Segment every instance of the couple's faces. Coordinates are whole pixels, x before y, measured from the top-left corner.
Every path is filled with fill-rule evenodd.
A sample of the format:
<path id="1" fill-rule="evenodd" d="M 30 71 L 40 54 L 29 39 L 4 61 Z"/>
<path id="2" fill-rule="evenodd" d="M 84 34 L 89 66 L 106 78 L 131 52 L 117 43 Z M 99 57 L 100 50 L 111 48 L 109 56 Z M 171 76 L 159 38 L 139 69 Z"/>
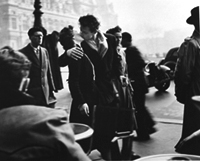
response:
<path id="1" fill-rule="evenodd" d="M 61 40 L 60 41 L 61 44 L 65 50 L 67 50 L 74 47 L 75 46 L 75 42 L 74 37 L 65 36 L 65 38 Z"/>
<path id="2" fill-rule="evenodd" d="M 89 27 L 82 27 L 81 25 L 80 29 L 80 33 L 81 37 L 85 40 L 89 40 L 94 38 L 95 33 L 90 31 Z"/>

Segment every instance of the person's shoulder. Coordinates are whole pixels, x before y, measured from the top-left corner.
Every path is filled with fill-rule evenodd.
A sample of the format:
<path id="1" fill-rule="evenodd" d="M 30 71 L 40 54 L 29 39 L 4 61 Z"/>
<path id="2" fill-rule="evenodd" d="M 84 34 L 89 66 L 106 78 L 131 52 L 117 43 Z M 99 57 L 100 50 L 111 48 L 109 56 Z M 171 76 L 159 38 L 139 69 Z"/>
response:
<path id="1" fill-rule="evenodd" d="M 126 48 L 126 50 L 127 50 L 130 51 L 128 50 L 133 51 L 139 51 L 139 50 L 136 46 L 132 45 Z"/>
<path id="2" fill-rule="evenodd" d="M 20 52 L 24 52 L 23 53 L 31 47 L 30 44 L 27 44 L 27 45 L 19 49 Z"/>
<path id="3" fill-rule="evenodd" d="M 40 46 L 41 51 L 46 52 L 48 52 L 46 48 L 42 46 Z"/>
<path id="4" fill-rule="evenodd" d="M 32 121 L 36 121 L 43 120 L 43 121 L 48 120 L 52 120 L 62 118 L 67 118 L 67 114 L 64 110 L 60 109 L 54 109 L 43 106 L 31 105 L 17 105 L 19 106 L 14 106 L 7 108 L 4 109 L 0 111 L 0 113 L 5 113 L 5 112 L 10 114 L 10 115 L 18 113 L 22 114 L 20 115 L 22 116 L 18 116 L 22 118 L 22 120 L 27 118 L 26 114 L 27 115 L 31 118 L 32 118 Z M 18 117 L 17 115 L 16 117 Z"/>
<path id="5" fill-rule="evenodd" d="M 200 47 L 200 43 L 198 41 L 195 37 L 186 37 L 184 40 L 184 41 L 181 46 L 187 46 L 187 45 L 196 47 Z"/>

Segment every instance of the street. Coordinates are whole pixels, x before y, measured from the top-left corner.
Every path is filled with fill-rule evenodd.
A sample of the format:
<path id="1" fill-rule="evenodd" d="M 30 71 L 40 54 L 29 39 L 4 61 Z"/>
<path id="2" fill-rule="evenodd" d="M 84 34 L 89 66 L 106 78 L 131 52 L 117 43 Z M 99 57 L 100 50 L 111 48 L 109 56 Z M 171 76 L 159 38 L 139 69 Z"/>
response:
<path id="1" fill-rule="evenodd" d="M 160 120 L 182 122 L 183 116 L 183 105 L 176 101 L 176 99 L 174 95 L 174 83 L 175 82 L 171 81 L 171 84 L 168 90 L 164 92 L 159 92 L 153 87 L 149 88 L 149 93 L 146 94 L 146 105 L 152 114 L 155 118 Z"/>

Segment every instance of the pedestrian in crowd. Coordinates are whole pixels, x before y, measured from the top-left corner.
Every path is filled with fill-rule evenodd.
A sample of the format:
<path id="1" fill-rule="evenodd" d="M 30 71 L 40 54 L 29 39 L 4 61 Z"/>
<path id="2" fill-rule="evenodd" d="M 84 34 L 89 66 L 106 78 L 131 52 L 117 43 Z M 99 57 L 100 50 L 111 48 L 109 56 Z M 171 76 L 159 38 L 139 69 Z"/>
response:
<path id="1" fill-rule="evenodd" d="M 32 64 L 29 77 L 30 78 L 30 82 L 27 93 L 28 93 L 34 97 L 39 103 L 39 105 L 51 107 L 55 107 L 54 106 L 56 102 L 56 99 L 53 92 L 54 92 L 55 88 L 54 84 L 50 65 L 49 56 L 47 50 L 41 46 L 43 38 L 43 30 L 40 28 L 34 27 L 30 29 L 29 28 L 28 35 L 31 42 L 28 45 L 21 49 L 19 51 L 26 55 L 31 62 Z"/>
<path id="2" fill-rule="evenodd" d="M 119 26 L 115 26 L 117 27 L 111 28 L 105 32 L 113 35 L 114 35 L 116 39 L 117 43 L 117 49 L 119 54 L 121 55 L 122 61 L 121 61 L 123 69 L 122 70 L 124 76 L 127 77 L 127 73 L 128 75 L 127 71 L 126 56 L 124 51 L 124 47 L 123 49 L 121 45 L 122 35 L 122 30 Z"/>
<path id="3" fill-rule="evenodd" d="M 35 106 L 35 99 L 26 93 L 26 89 L 27 85 L 25 81 L 28 77 L 31 63 L 26 56 L 18 51 L 16 51 L 9 47 L 6 47 L 0 50 L 0 120 L 0 148 L 1 150 L 0 157 L 2 161 L 32 160 L 33 161 L 61 161 L 65 160 L 76 161 L 90 161 L 90 160 L 78 143 L 75 142 L 73 130 L 68 122 L 68 118 L 66 113 L 64 110 L 47 108 L 43 106 Z"/>
<path id="4" fill-rule="evenodd" d="M 176 152 L 185 153 L 195 153 L 198 155 L 200 154 L 199 147 L 200 143 L 199 142 L 199 132 L 195 132 L 200 129 L 200 123 L 199 125 L 200 119 L 200 106 L 198 101 L 193 101 L 195 100 L 191 99 L 193 96 L 200 95 L 200 59 L 199 61 L 200 53 L 200 36 L 199 5 L 191 10 L 191 15 L 186 21 L 189 25 L 193 25 L 194 26 L 194 30 L 192 34 L 193 35 L 188 38 L 186 38 L 179 48 L 178 53 L 179 58 L 178 59 L 175 72 L 175 85 L 179 85 L 178 80 L 181 80 L 183 92 L 184 95 L 185 93 L 184 101 L 185 99 L 184 106 L 184 112 L 182 130 L 182 134 L 180 139 L 176 146 L 175 145 Z M 194 143 L 195 141 L 196 143 L 195 144 L 191 144 L 191 146 L 187 146 L 190 141 Z"/>
<path id="5" fill-rule="evenodd" d="M 137 125 L 138 127 L 136 131 L 137 131 L 137 136 L 136 140 L 146 140 L 150 139 L 150 134 L 154 133 L 157 130 L 154 128 L 155 122 L 151 114 L 145 105 L 145 95 L 148 91 L 148 86 L 146 81 L 144 72 L 145 62 L 140 51 L 132 43 L 132 36 L 131 34 L 127 32 L 123 32 L 122 35 L 122 41 L 121 43 L 124 48 L 125 46 L 126 59 L 128 71 L 128 75 L 132 83 L 131 83 L 134 90 L 134 93 L 133 97 L 136 108 L 136 115 Z"/>
<path id="6" fill-rule="evenodd" d="M 70 111 L 70 122 L 83 123 L 92 126 L 93 111 L 93 107 L 97 104 L 97 99 L 94 80 L 95 80 L 95 76 L 94 69 L 93 65 L 90 60 L 86 54 L 84 54 L 82 58 L 77 60 L 68 57 L 66 53 L 71 48 L 75 47 L 79 48 L 80 51 L 83 52 L 80 46 L 75 42 L 74 37 L 74 33 L 72 25 L 67 27 L 64 27 L 60 32 L 60 42 L 63 47 L 65 51 L 59 58 L 59 65 L 62 67 L 66 67 L 64 66 L 68 65 L 69 71 L 68 84 L 69 82 L 69 89 L 72 97 L 72 101 Z"/>
<path id="7" fill-rule="evenodd" d="M 127 65 L 126 60 L 126 54 L 124 50 L 121 45 L 122 35 L 122 31 L 121 27 L 117 26 L 113 27 L 115 28 L 111 28 L 106 31 L 107 34 L 111 34 L 115 36 L 117 44 L 117 50 L 119 54 L 120 54 L 122 58 L 121 62 L 122 66 L 122 73 L 124 77 L 123 85 L 122 89 L 123 89 L 124 96 L 123 103 L 121 103 L 121 106 L 126 107 L 135 108 L 134 103 L 130 104 L 130 101 L 132 101 L 132 94 L 133 96 L 132 86 L 131 86 L 127 84 L 130 83 L 128 77 Z M 128 145 L 132 144 L 132 138 L 124 138 L 122 143 L 122 155 L 124 156 L 128 156 L 127 153 L 129 151 L 128 149 Z M 132 159 L 135 159 L 141 157 L 133 152 L 132 153 Z M 128 89 L 129 91 L 129 92 L 127 91 Z M 122 102 L 122 97 L 121 100 Z M 134 107 L 129 107 L 132 106 Z"/>

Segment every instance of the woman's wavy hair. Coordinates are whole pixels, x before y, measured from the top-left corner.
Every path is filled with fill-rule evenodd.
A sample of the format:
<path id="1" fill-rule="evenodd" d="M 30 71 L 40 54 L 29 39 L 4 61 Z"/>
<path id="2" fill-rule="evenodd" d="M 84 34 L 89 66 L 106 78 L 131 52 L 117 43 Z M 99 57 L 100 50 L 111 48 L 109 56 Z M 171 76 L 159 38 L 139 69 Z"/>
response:
<path id="1" fill-rule="evenodd" d="M 74 37 L 74 33 L 73 26 L 69 25 L 68 27 L 64 27 L 60 32 L 59 37 L 60 44 L 64 47 L 65 50 L 67 50 L 75 46 Z"/>
<path id="2" fill-rule="evenodd" d="M 79 24 L 83 27 L 89 27 L 90 31 L 93 32 L 97 32 L 95 31 L 99 30 L 100 23 L 95 16 L 88 14 L 79 18 Z"/>

